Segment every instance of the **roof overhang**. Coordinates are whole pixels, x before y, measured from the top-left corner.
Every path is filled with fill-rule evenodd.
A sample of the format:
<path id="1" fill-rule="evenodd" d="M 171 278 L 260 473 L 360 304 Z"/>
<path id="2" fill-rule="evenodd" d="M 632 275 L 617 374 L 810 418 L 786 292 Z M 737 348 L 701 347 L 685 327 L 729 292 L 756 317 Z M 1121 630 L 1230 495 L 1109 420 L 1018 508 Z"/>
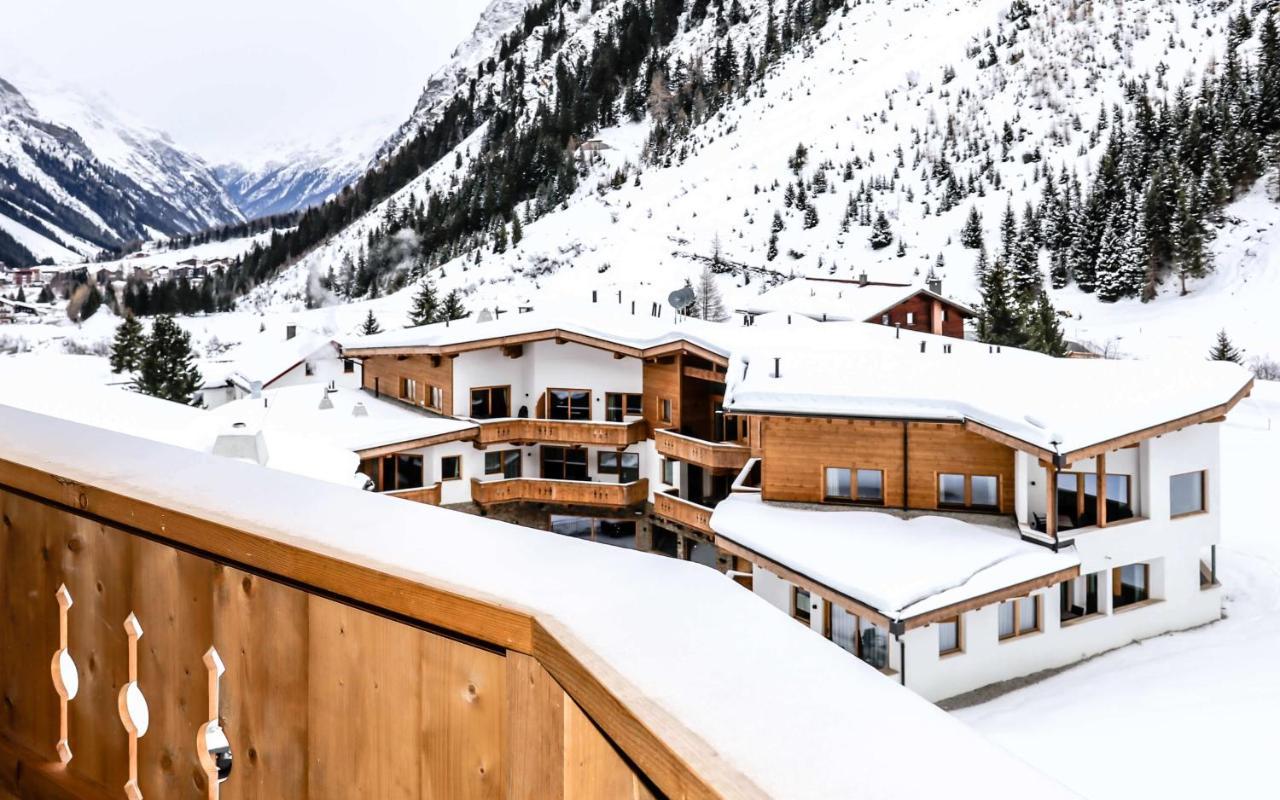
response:
<path id="1" fill-rule="evenodd" d="M 343 357 L 356 358 L 397 355 L 426 355 L 447 356 L 504 346 L 520 345 L 543 341 L 571 342 L 620 355 L 644 359 L 680 353 L 697 355 L 721 366 L 728 366 L 728 355 L 682 338 L 643 348 L 560 328 L 552 329 L 438 345 L 407 345 L 380 347 L 361 347 L 343 348 Z"/>

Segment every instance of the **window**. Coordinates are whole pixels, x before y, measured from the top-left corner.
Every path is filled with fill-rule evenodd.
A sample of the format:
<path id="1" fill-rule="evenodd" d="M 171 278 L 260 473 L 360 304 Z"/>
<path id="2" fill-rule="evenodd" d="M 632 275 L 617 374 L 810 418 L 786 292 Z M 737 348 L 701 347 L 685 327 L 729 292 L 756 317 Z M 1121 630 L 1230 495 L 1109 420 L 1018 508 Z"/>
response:
<path id="1" fill-rule="evenodd" d="M 548 407 L 550 419 L 561 420 L 591 420 L 590 397 L 590 390 L 560 389 L 549 389 L 547 393 L 549 400 Z"/>
<path id="2" fill-rule="evenodd" d="M 553 446 L 541 446 L 541 457 L 542 477 L 548 479 L 589 481 L 587 460 L 588 456 L 586 449 L 576 449 Z"/>
<path id="3" fill-rule="evenodd" d="M 618 474 L 620 483 L 629 483 L 639 480 L 639 453 L 602 451 L 598 455 L 598 471 L 602 474 Z"/>
<path id="4" fill-rule="evenodd" d="M 355 365 L 353 360 L 349 359 L 344 359 L 343 364 L 343 368 L 344 374 L 350 374 L 354 373 L 355 369 Z"/>
<path id="5" fill-rule="evenodd" d="M 791 613 L 794 618 L 808 625 L 811 620 L 811 598 L 808 591 L 799 587 L 792 586 L 792 608 Z"/>
<path id="6" fill-rule="evenodd" d="M 1170 516 L 1174 517 L 1205 511 L 1205 495 L 1206 473 L 1201 471 L 1181 474 L 1170 476 Z"/>
<path id="7" fill-rule="evenodd" d="M 889 314 L 883 314 L 880 322 L 884 325 L 890 325 L 890 318 Z"/>
<path id="8" fill-rule="evenodd" d="M 443 406 L 443 391 L 440 387 L 428 385 L 426 388 L 427 403 L 429 408 L 438 410 L 442 410 Z"/>
<path id="9" fill-rule="evenodd" d="M 1059 583 L 1060 601 L 1060 621 L 1066 622 L 1099 613 L 1098 599 L 1099 573 L 1093 573 Z"/>
<path id="10" fill-rule="evenodd" d="M 888 632 L 883 628 L 859 617 L 860 656 L 864 662 L 878 669 L 886 669 L 889 663 L 888 658 Z"/>
<path id="11" fill-rule="evenodd" d="M 845 468 L 827 467 L 825 471 L 825 497 L 829 500 L 851 500 L 851 469 Z"/>
<path id="12" fill-rule="evenodd" d="M 673 418 L 673 409 L 672 400 L 665 398 L 659 399 L 659 418 L 661 422 L 667 423 L 671 423 Z"/>
<path id="13" fill-rule="evenodd" d="M 937 622 L 939 637 L 939 655 L 948 655 L 962 652 L 960 615 Z"/>
<path id="14" fill-rule="evenodd" d="M 643 412 L 642 404 L 643 396 L 639 394 L 606 393 L 606 421 L 613 422 L 622 422 L 626 416 L 641 416 Z"/>
<path id="15" fill-rule="evenodd" d="M 910 326 L 915 324 L 915 316 L 914 312 L 906 312 L 906 324 Z"/>
<path id="16" fill-rule="evenodd" d="M 500 474 L 507 479 L 517 478 L 521 476 L 521 463 L 520 450 L 510 450 L 485 452 L 485 475 L 492 475 Z"/>
<path id="17" fill-rule="evenodd" d="M 1004 640 L 1026 635 L 1040 630 L 1040 595 L 1011 600 L 1001 603 L 998 610 L 998 625 L 999 639 Z"/>
<path id="18" fill-rule="evenodd" d="M 552 515 L 550 522 L 551 531 L 563 535 L 628 549 L 636 549 L 636 522 L 629 520 L 616 520 L 569 516 Z"/>
<path id="19" fill-rule="evenodd" d="M 1057 495 L 1059 513 L 1071 520 L 1072 527 L 1086 527 L 1098 524 L 1097 506 L 1098 496 L 1097 472 L 1075 473 L 1059 473 Z M 1108 523 L 1131 518 L 1134 514 L 1131 498 L 1130 475 L 1106 473 L 1105 477 L 1106 493 L 1106 516 Z"/>
<path id="20" fill-rule="evenodd" d="M 1149 585 L 1150 571 L 1149 564 L 1140 563 L 1120 567 L 1112 570 L 1112 590 L 1113 610 L 1145 601 L 1150 599 L 1150 589 Z"/>
<path id="21" fill-rule="evenodd" d="M 970 505 L 982 508 L 996 508 L 998 504 L 998 480 L 997 476 L 975 475 L 970 477 L 971 496 Z"/>
<path id="22" fill-rule="evenodd" d="M 961 474 L 939 474 L 938 505 L 965 506 L 965 476 Z"/>
<path id="23" fill-rule="evenodd" d="M 402 377 L 400 383 L 400 399 L 407 400 L 411 402 L 416 402 L 417 394 L 417 384 L 415 380 L 408 378 Z"/>
<path id="24" fill-rule="evenodd" d="M 394 454 L 381 457 L 381 478 L 379 480 L 377 464 L 373 459 L 361 463 L 361 471 L 373 478 L 377 491 L 392 491 L 424 487 L 423 455 Z"/>
<path id="25" fill-rule="evenodd" d="M 858 502 L 883 503 L 883 472 L 879 470 L 857 469 L 857 498 Z"/>
<path id="26" fill-rule="evenodd" d="M 664 484 L 672 486 L 676 485 L 676 461 L 669 459 L 663 459 L 662 464 L 662 480 Z"/>
<path id="27" fill-rule="evenodd" d="M 510 416 L 510 386 L 505 386 L 475 388 L 471 389 L 471 402 L 470 417 L 477 419 L 484 419 L 505 418 Z"/>
<path id="28" fill-rule="evenodd" d="M 441 481 L 459 480 L 462 476 L 461 456 L 454 456 L 446 456 L 441 458 L 440 477 Z"/>
<path id="29" fill-rule="evenodd" d="M 841 607 L 827 603 L 826 607 L 827 611 L 827 637 L 843 649 L 852 654 L 858 655 L 858 617 Z"/>
<path id="30" fill-rule="evenodd" d="M 304 364 L 304 372 L 306 376 L 314 376 L 315 372 L 315 368 L 314 364 L 310 361 L 306 361 Z"/>

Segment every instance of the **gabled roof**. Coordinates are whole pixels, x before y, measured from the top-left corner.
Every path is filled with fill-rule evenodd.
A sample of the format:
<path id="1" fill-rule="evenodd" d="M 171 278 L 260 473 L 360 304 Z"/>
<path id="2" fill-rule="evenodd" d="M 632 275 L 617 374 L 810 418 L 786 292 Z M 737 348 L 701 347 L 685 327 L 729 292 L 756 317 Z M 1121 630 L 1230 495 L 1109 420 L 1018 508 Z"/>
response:
<path id="1" fill-rule="evenodd" d="M 858 281 L 811 277 L 800 277 L 779 285 L 743 304 L 739 312 L 755 315 L 773 312 L 786 312 L 803 315 L 820 321 L 878 322 L 881 316 L 901 304 L 921 295 L 944 303 L 965 317 L 976 317 L 976 312 L 965 304 L 924 287 L 898 283 L 870 282 L 864 285 Z"/>
<path id="2" fill-rule="evenodd" d="M 264 388 L 288 372 L 328 347 L 338 348 L 331 338 L 316 333 L 300 331 L 294 338 L 276 341 L 251 341 L 244 344 L 231 354 L 233 358 L 227 369 L 228 379 L 248 391 L 256 381 Z"/>
<path id="3" fill-rule="evenodd" d="M 749 348 L 735 354 L 727 371 L 726 410 L 744 413 L 811 416 L 930 420 L 962 423 L 975 432 L 1062 465 L 1185 426 L 1221 417 L 1251 390 L 1252 376 L 1237 364 L 1199 360 L 1139 361 L 1057 359 L 1028 352 L 958 341 L 949 350 L 935 341 L 931 346 L 914 336 L 867 345 L 867 341 L 799 347 L 787 342 Z"/>

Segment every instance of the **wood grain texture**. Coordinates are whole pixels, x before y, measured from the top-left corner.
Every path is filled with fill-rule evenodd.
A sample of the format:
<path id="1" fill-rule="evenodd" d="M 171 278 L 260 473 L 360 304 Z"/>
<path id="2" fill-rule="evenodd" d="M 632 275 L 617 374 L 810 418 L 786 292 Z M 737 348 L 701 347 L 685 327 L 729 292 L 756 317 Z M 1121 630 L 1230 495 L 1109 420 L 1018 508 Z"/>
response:
<path id="1" fill-rule="evenodd" d="M 643 415 L 651 430 L 659 428 L 673 428 L 678 430 L 681 425 L 681 404 L 682 356 L 677 354 L 659 359 L 645 361 L 642 370 L 643 400 Z M 671 420 L 664 420 L 660 411 L 661 400 L 671 400 Z"/>
<path id="2" fill-rule="evenodd" d="M 428 386 L 435 386 L 442 391 L 442 406 L 437 410 L 444 414 L 469 413 L 468 407 L 455 410 L 453 379 L 453 360 L 446 358 L 434 359 L 425 355 L 414 355 L 403 357 L 391 355 L 378 355 L 364 359 L 362 373 L 362 387 L 371 392 L 377 390 L 381 397 L 408 403 L 410 401 L 400 397 L 401 378 L 408 378 L 417 382 L 417 395 L 413 399 L 412 404 L 425 409 L 430 401 Z M 469 398 L 460 398 L 465 407 L 470 402 Z"/>
<path id="3" fill-rule="evenodd" d="M 533 657 L 509 651 L 506 660 L 506 688 L 508 708 L 508 722 L 505 729 L 507 753 L 506 797 L 510 800 L 557 800 L 564 796 L 564 706 L 569 700 L 560 686 Z"/>

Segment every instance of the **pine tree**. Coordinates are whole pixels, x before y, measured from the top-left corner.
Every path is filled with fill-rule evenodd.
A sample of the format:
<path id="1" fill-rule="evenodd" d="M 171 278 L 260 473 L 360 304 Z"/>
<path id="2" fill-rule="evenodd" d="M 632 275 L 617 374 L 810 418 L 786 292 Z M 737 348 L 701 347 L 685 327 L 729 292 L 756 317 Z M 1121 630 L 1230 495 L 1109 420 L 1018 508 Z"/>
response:
<path id="1" fill-rule="evenodd" d="M 131 312 L 126 312 L 124 321 L 117 329 L 111 350 L 110 361 L 111 370 L 115 373 L 132 372 L 138 368 L 145 346 L 145 336 L 142 325 Z"/>
<path id="2" fill-rule="evenodd" d="M 1215 343 L 1209 352 L 1209 360 L 1218 361 L 1229 361 L 1238 364 L 1243 363 L 1243 358 L 1241 353 L 1231 342 L 1224 328 L 1218 332 Z"/>
<path id="3" fill-rule="evenodd" d="M 1011 300 L 1011 289 L 1005 263 L 998 258 L 993 265 L 987 270 L 981 282 L 981 292 L 982 302 L 979 310 L 978 329 L 978 338 L 985 343 L 1009 346 L 1022 346 L 1025 340 L 1019 315 Z"/>
<path id="4" fill-rule="evenodd" d="M 1028 315 L 1026 330 L 1027 335 L 1026 348 L 1057 357 L 1064 357 L 1067 351 L 1064 336 L 1054 308 L 1046 292 L 1042 289 L 1039 293 L 1035 304 Z"/>
<path id="5" fill-rule="evenodd" d="M 805 209 L 804 224 L 804 229 L 811 229 L 817 226 L 819 222 L 818 214 L 816 207 L 813 203 L 809 203 Z"/>
<path id="6" fill-rule="evenodd" d="M 439 301 L 434 287 L 430 279 L 424 279 L 419 283 L 419 288 L 413 299 L 409 314 L 409 327 L 417 327 L 438 321 Z"/>
<path id="7" fill-rule="evenodd" d="M 701 273 L 695 291 L 694 311 L 689 315 L 713 322 L 722 322 L 728 318 L 719 289 L 717 285 L 714 273 L 709 265 L 705 265 Z"/>
<path id="8" fill-rule="evenodd" d="M 877 250 L 882 249 L 890 245 L 893 241 L 893 234 L 889 224 L 888 220 L 883 211 L 878 211 L 873 225 L 871 234 L 869 238 L 869 242 L 872 248 Z"/>
<path id="9" fill-rule="evenodd" d="M 374 315 L 372 309 L 370 309 L 360 329 L 360 334 L 366 336 L 370 336 L 378 334 L 382 332 L 381 326 Z"/>
<path id="10" fill-rule="evenodd" d="M 1105 302 L 1113 302 L 1123 296 L 1123 283 L 1120 274 L 1125 249 L 1121 231 L 1113 221 L 1107 223 L 1100 245 L 1095 270 L 1096 290 L 1098 298 Z"/>
<path id="11" fill-rule="evenodd" d="M 960 242 L 963 247 L 970 249 L 978 249 L 982 244 L 983 231 L 981 215 L 976 206 L 972 206 L 965 224 L 961 231 Z"/>
<path id="12" fill-rule="evenodd" d="M 102 295 L 95 285 L 91 284 L 86 284 L 87 291 L 80 309 L 79 321 L 85 321 L 92 317 L 100 308 L 102 304 Z"/>
<path id="13" fill-rule="evenodd" d="M 458 290 L 453 289 L 446 297 L 440 311 L 439 318 L 440 321 L 452 321 L 466 318 L 469 313 L 465 307 L 461 295 Z"/>
<path id="14" fill-rule="evenodd" d="M 134 385 L 136 391 L 155 397 L 186 404 L 191 404 L 201 383 L 201 374 L 195 363 L 195 356 L 191 348 L 190 335 L 177 324 L 171 316 L 161 315 L 153 321 L 151 334 L 146 340 Z"/>
<path id="15" fill-rule="evenodd" d="M 523 238 L 523 227 L 518 215 L 514 215 L 513 217 L 511 237 L 511 243 L 513 247 L 517 247 Z"/>

